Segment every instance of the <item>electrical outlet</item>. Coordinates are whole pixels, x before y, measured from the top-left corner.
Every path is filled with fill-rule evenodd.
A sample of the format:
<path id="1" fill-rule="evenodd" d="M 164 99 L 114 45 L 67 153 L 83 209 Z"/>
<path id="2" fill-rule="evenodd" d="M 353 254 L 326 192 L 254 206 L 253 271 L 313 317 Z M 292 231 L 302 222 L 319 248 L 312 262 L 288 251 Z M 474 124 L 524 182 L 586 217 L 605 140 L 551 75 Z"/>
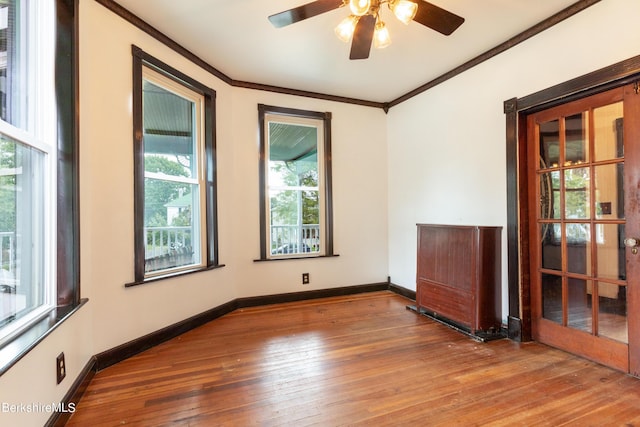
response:
<path id="1" fill-rule="evenodd" d="M 302 284 L 305 285 L 310 283 L 310 280 L 309 273 L 303 273 L 302 276 Z"/>
<path id="2" fill-rule="evenodd" d="M 64 352 L 57 356 L 56 361 L 56 370 L 57 384 L 60 384 L 65 377 L 66 375 L 66 368 Z"/>

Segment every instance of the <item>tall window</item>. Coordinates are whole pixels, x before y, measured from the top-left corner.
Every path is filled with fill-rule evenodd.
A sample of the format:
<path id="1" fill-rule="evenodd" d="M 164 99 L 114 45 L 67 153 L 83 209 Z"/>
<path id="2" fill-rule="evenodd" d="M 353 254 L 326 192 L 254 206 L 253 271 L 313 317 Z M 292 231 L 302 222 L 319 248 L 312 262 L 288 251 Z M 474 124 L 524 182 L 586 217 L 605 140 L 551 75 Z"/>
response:
<path id="1" fill-rule="evenodd" d="M 261 213 L 262 236 L 261 259 L 270 259 L 333 255 L 331 202 L 331 174 L 330 113 L 321 113 L 259 105 L 259 117 L 261 125 Z"/>
<path id="2" fill-rule="evenodd" d="M 136 228 L 136 282 L 209 268 L 216 264 L 215 220 L 213 103 L 215 92 L 188 78 L 170 67 L 134 48 L 134 56 L 137 60 L 134 78 L 136 82 L 135 120 Z"/>
<path id="3" fill-rule="evenodd" d="M 72 6 L 53 0 L 32 1 L 20 0 L 0 0 L 0 348 L 30 326 L 64 307 L 77 305 L 79 301 L 77 279 L 77 213 L 76 160 L 74 59 L 72 22 L 75 11 Z M 66 220 L 59 220 L 56 212 L 66 212 Z M 60 18 L 67 23 L 61 25 Z"/>

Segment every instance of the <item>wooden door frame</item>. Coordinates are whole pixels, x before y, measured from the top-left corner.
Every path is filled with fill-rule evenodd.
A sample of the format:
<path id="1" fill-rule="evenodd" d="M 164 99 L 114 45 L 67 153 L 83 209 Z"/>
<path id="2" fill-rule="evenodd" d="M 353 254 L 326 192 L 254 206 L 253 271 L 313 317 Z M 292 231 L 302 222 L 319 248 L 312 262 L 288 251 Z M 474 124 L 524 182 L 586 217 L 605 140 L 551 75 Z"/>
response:
<path id="1" fill-rule="evenodd" d="M 508 297 L 509 303 L 508 326 L 508 337 L 513 340 L 522 342 L 531 340 L 531 286 L 529 274 L 529 191 L 530 187 L 527 174 L 528 161 L 527 156 L 527 132 L 526 119 L 529 114 L 631 83 L 640 79 L 640 55 L 585 75 L 520 98 L 514 98 L 504 101 L 504 111 L 506 120 L 507 204 Z"/>

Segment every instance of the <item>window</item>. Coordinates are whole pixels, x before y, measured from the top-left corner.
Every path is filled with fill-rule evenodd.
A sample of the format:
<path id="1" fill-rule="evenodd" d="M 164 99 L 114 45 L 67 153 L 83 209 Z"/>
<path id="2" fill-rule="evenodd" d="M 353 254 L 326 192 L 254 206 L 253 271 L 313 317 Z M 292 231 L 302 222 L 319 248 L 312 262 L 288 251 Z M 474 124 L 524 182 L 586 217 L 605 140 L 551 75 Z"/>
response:
<path id="1" fill-rule="evenodd" d="M 333 255 L 331 195 L 331 149 L 330 126 L 331 114 L 259 105 L 260 136 L 261 240 L 261 260 Z"/>
<path id="2" fill-rule="evenodd" d="M 0 0 L 0 352 L 3 363 L 0 367 L 1 374 L 79 304 L 79 261 L 77 175 L 77 124 L 75 100 L 76 89 L 75 6 L 65 1 Z M 29 329 L 35 333 L 22 334 Z"/>
<path id="3" fill-rule="evenodd" d="M 217 255 L 215 213 L 214 103 L 215 92 L 134 47 L 134 73 L 135 217 L 135 245 L 136 249 L 135 274 L 135 284 L 163 277 L 216 267 Z"/>
<path id="4" fill-rule="evenodd" d="M 45 76 L 53 74 L 53 62 L 48 57 L 54 49 L 46 40 L 53 30 L 52 5 L 44 2 L 30 14 L 24 13 L 26 5 L 19 1 L 1 1 L 0 6 L 0 75 L 3 83 L 0 87 L 0 312 L 1 338 L 7 339 L 46 312 L 54 306 L 53 291 L 55 266 L 51 256 L 55 252 L 53 239 L 55 222 L 48 221 L 56 206 L 50 196 L 56 189 L 47 183 L 55 183 L 55 172 L 52 161 L 55 157 L 55 123 L 49 119 L 55 109 L 52 85 L 45 85 Z M 26 72 L 28 65 L 43 63 L 42 75 L 30 76 Z M 42 18 L 43 25 L 40 29 L 36 28 L 37 18 Z M 33 103 L 28 102 L 30 96 L 37 96 Z M 38 91 L 40 86 L 47 94 Z"/>

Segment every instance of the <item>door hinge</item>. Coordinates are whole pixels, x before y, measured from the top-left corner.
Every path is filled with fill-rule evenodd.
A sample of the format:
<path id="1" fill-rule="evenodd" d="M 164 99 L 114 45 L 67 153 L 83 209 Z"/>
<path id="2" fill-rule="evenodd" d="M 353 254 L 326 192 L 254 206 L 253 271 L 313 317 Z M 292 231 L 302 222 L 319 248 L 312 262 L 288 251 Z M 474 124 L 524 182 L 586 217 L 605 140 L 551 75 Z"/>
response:
<path id="1" fill-rule="evenodd" d="M 633 86 L 634 88 L 635 95 L 640 94 L 640 83 L 639 81 L 635 81 Z"/>

